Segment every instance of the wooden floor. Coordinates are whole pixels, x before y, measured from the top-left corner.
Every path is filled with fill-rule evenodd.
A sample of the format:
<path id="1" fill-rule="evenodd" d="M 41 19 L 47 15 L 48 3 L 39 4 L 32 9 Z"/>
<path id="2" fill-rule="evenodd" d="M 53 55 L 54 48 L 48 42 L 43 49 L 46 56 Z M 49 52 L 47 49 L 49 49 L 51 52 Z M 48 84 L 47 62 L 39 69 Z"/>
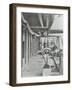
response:
<path id="1" fill-rule="evenodd" d="M 24 77 L 28 77 L 39 76 L 43 76 L 43 71 L 44 61 L 41 55 L 38 55 L 33 57 L 28 61 L 30 61 L 28 65 L 24 65 L 24 68 L 23 66 L 21 76 Z M 59 72 L 51 72 L 52 77 L 54 75 L 59 75 Z M 52 71 L 52 68 L 51 69 Z M 45 76 L 45 75 L 44 74 L 44 76 Z"/>
<path id="2" fill-rule="evenodd" d="M 28 65 L 24 65 L 24 68 L 22 70 L 22 74 L 23 78 L 25 76 L 41 76 L 43 65 L 43 58 L 42 57 L 38 55 L 39 56 L 35 56 L 33 57 L 28 61 L 30 61 Z"/>

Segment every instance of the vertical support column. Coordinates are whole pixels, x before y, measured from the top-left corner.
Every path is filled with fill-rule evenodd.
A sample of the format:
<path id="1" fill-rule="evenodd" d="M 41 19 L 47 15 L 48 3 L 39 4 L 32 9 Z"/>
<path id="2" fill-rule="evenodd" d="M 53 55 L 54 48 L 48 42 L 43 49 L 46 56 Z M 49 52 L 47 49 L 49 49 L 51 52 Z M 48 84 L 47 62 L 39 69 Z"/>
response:
<path id="1" fill-rule="evenodd" d="M 22 54 L 23 66 L 24 68 L 25 60 L 25 31 L 23 26 L 22 38 Z"/>
<path id="2" fill-rule="evenodd" d="M 25 48 L 24 52 L 25 56 L 25 65 L 26 63 L 26 28 L 25 31 L 25 47 L 23 48 Z"/>
<path id="3" fill-rule="evenodd" d="M 34 37 L 32 40 L 32 54 L 34 57 L 34 50 L 35 52 L 34 43 Z"/>
<path id="4" fill-rule="evenodd" d="M 36 55 L 36 45 L 37 41 L 36 43 L 36 38 L 34 38 L 34 46 L 33 51 L 34 49 L 34 55 Z"/>
<path id="5" fill-rule="evenodd" d="M 34 36 L 33 38 L 33 49 L 32 47 L 33 57 L 34 55 Z"/>
<path id="6" fill-rule="evenodd" d="M 38 50 L 38 38 L 36 38 L 36 54 Z"/>
<path id="7" fill-rule="evenodd" d="M 29 64 L 30 56 L 30 34 L 28 30 L 28 62 Z"/>
<path id="8" fill-rule="evenodd" d="M 25 49 L 26 47 L 25 53 L 26 51 L 26 58 L 25 56 L 26 64 L 28 64 L 28 30 L 26 30 L 26 45 Z"/>
<path id="9" fill-rule="evenodd" d="M 32 35 L 30 33 L 30 59 L 31 57 L 31 52 L 32 54 L 31 47 L 31 37 Z"/>
<path id="10" fill-rule="evenodd" d="M 31 34 L 29 32 L 29 60 L 31 56 Z"/>
<path id="11" fill-rule="evenodd" d="M 59 36 L 57 36 L 57 40 L 56 41 L 58 49 L 60 49 L 60 41 Z"/>
<path id="12" fill-rule="evenodd" d="M 42 49 L 41 48 L 41 41 L 40 43 L 41 37 L 39 37 L 38 40 L 38 50 Z"/>
<path id="13" fill-rule="evenodd" d="M 33 46 L 33 43 L 32 36 L 31 34 L 31 58 L 32 56 L 33 51 L 32 53 L 33 49 L 32 51 Z"/>
<path id="14" fill-rule="evenodd" d="M 64 37 L 60 36 L 60 49 L 63 49 L 63 38 Z"/>
<path id="15" fill-rule="evenodd" d="M 23 68 L 23 26 L 21 26 L 22 30 L 21 31 L 21 68 Z"/>
<path id="16" fill-rule="evenodd" d="M 25 62 L 25 30 L 23 26 L 22 25 L 21 37 L 21 67 L 24 68 Z"/>

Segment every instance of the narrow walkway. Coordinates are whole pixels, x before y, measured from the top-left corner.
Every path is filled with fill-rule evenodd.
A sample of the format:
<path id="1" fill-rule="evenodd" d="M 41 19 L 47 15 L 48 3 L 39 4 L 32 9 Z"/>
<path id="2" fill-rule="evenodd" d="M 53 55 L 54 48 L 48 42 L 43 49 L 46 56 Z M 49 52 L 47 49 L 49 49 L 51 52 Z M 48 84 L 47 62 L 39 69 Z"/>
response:
<path id="1" fill-rule="evenodd" d="M 29 61 L 30 61 L 28 65 L 24 65 L 24 68 L 22 68 L 22 74 L 21 75 L 23 77 L 43 76 L 43 66 L 44 66 L 44 61 L 41 55 L 38 55 L 31 58 Z M 51 68 L 51 73 L 49 74 L 50 76 L 62 75 L 63 72 L 62 70 L 63 70 L 62 64 L 61 64 L 61 73 L 57 72 L 55 68 Z M 54 61 L 49 59 L 49 63 L 53 62 Z M 61 61 L 61 63 L 64 63 Z M 59 63 L 57 62 L 58 60 L 56 62 Z M 47 72 L 46 72 L 47 73 Z M 48 74 L 47 75 L 48 75 Z"/>
<path id="2" fill-rule="evenodd" d="M 22 74 L 23 78 L 25 76 L 42 76 L 42 72 L 43 66 L 44 65 L 43 62 L 43 57 L 42 59 L 41 55 L 38 55 L 33 57 L 28 61 L 30 61 L 28 65 L 24 65 L 26 66 L 23 68 Z"/>

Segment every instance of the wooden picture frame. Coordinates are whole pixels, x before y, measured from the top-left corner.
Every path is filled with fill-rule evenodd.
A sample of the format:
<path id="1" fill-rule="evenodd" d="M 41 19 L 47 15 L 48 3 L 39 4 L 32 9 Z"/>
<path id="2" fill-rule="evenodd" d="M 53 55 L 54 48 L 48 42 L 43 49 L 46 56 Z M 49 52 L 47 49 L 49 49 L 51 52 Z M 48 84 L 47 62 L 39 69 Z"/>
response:
<path id="1" fill-rule="evenodd" d="M 43 5 L 25 4 L 21 4 L 13 3 L 15 4 L 10 4 L 9 9 L 10 7 L 10 64 L 9 62 L 10 68 L 10 72 L 9 84 L 12 86 L 21 86 L 38 85 L 55 84 L 65 83 L 69 83 L 70 81 L 70 7 L 62 6 L 57 6 Z M 59 64 L 56 65 L 57 67 L 56 71 L 57 70 L 59 70 L 59 72 L 55 72 L 55 75 L 52 71 L 54 67 L 55 69 L 55 64 L 52 66 L 44 65 L 51 61 L 51 59 L 58 58 L 58 57 L 60 58 L 62 57 L 57 55 L 60 55 L 60 51 L 63 51 L 61 55 L 63 55 L 61 60 L 61 68 L 62 66 L 63 63 L 63 69 L 59 68 Z M 50 51 L 52 50 L 56 50 L 54 45 L 54 48 L 51 47 L 51 44 L 56 44 L 52 41 L 54 41 L 58 39 L 59 36 L 59 40 L 62 40 L 64 46 L 58 45 L 58 43 L 56 48 L 58 48 L 57 51 L 59 50 L 59 52 L 51 54 L 56 51 Z M 43 65 L 42 68 L 38 66 L 42 65 L 43 61 L 39 61 L 42 59 L 39 59 L 38 63 L 37 60 L 37 56 L 35 56 L 39 54 L 39 56 L 38 57 L 46 60 Z M 28 33 L 32 34 L 32 41 L 34 40 L 33 44 L 29 44 L 31 43 L 30 38 Z M 47 39 L 48 37 L 47 42 L 39 41 L 46 37 L 48 34 Z M 31 57 L 33 58 L 31 62 L 32 63 L 30 67 L 24 65 L 29 65 L 29 61 L 27 60 L 31 60 L 30 56 Z M 45 51 L 44 54 L 43 54 L 41 50 L 45 50 L 46 49 L 44 48 L 48 48 L 48 51 Z M 60 39 L 61 36 L 63 35 L 63 39 Z M 22 42 L 22 40 L 25 40 L 25 42 Z M 41 68 L 41 69 L 39 72 L 38 70 Z M 60 74 L 60 69 L 62 70 L 61 72 Z M 28 71 L 25 72 L 25 70 L 29 70 Z M 25 31 L 27 28 L 28 32 L 26 30 L 26 32 Z M 51 63 L 54 63 L 53 60 Z M 32 70 L 30 73 L 29 69 L 30 70 Z M 61 59 L 57 59 L 55 60 L 59 60 Z M 23 35 L 24 31 L 25 33 Z M 47 56 L 45 57 L 45 54 Z M 40 77 L 37 77 L 38 75 Z M 31 46 L 34 45 L 36 46 Z M 49 60 L 48 62 L 46 61 Z M 28 48 L 27 46 L 28 44 Z M 36 64 L 37 62 L 37 66 Z M 23 70 L 22 68 L 23 66 Z M 37 76 L 35 76 L 36 74 Z M 50 76 L 50 80 L 49 78 Z M 29 41 L 26 41 L 27 40 Z M 43 46 L 44 45 L 46 46 Z M 34 50 L 35 49 L 37 50 Z M 54 56 L 55 55 L 57 56 Z M 34 60 L 36 61 L 33 61 Z M 55 62 L 56 64 L 56 61 Z M 49 67 L 51 68 L 48 68 Z"/>

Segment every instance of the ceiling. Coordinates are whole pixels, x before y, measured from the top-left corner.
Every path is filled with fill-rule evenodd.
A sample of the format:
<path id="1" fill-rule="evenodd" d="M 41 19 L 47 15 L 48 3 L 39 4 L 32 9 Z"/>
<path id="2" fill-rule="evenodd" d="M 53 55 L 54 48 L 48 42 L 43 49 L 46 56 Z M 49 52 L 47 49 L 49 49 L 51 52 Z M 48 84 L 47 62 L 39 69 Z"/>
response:
<path id="1" fill-rule="evenodd" d="M 63 15 L 55 14 L 50 14 L 36 13 L 26 13 L 22 12 L 24 18 L 28 23 L 30 27 L 37 27 L 48 28 L 52 30 L 62 30 L 63 28 Z"/>

